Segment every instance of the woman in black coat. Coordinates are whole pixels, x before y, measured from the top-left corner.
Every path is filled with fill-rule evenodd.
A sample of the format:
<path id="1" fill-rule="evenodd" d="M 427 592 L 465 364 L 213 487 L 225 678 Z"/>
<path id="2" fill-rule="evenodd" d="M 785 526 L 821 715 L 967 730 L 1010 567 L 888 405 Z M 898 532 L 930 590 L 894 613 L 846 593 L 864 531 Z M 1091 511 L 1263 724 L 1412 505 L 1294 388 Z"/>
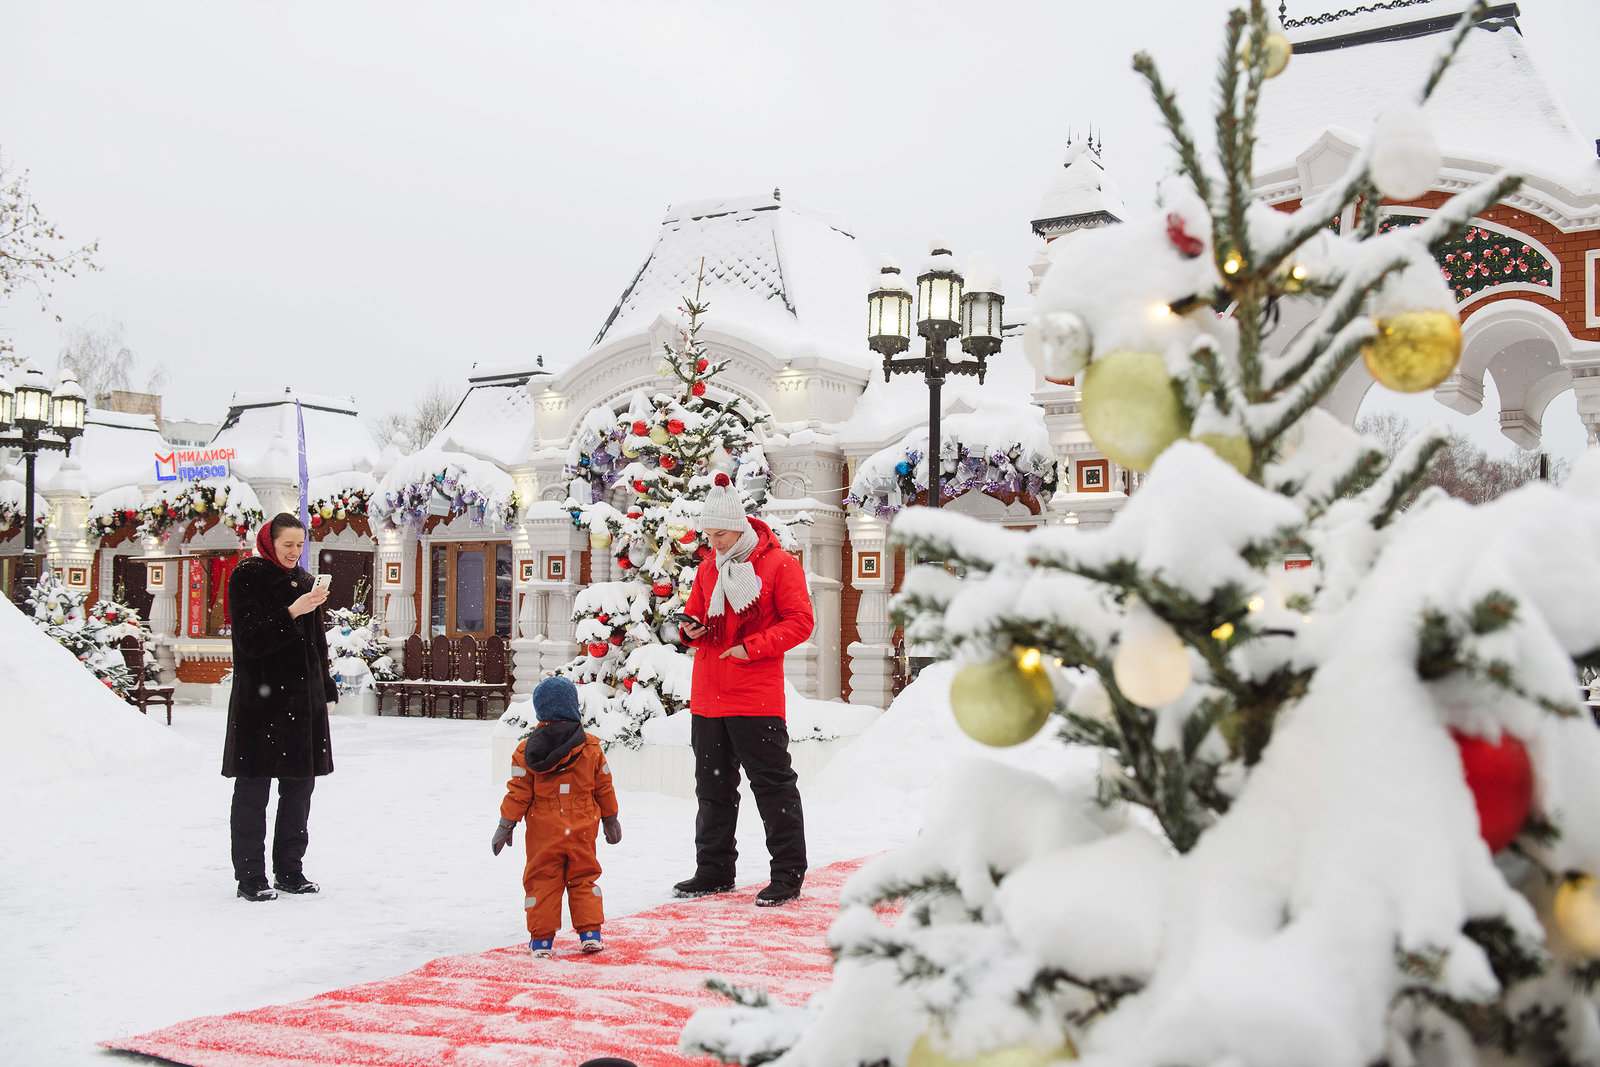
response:
<path id="1" fill-rule="evenodd" d="M 233 654 L 233 677 L 222 774 L 235 779 L 230 821 L 233 865 L 240 898 L 259 902 L 277 897 L 265 876 L 266 807 L 272 778 L 279 781 L 273 845 L 274 886 L 287 893 L 316 893 L 320 887 L 303 876 L 302 861 L 308 844 L 307 821 L 315 777 L 333 772 L 327 706 L 338 698 L 330 673 L 325 621 L 320 606 L 329 595 L 299 563 L 307 531 L 297 517 L 282 512 L 258 532 L 255 555 L 241 562 L 230 577 L 228 588 Z"/>

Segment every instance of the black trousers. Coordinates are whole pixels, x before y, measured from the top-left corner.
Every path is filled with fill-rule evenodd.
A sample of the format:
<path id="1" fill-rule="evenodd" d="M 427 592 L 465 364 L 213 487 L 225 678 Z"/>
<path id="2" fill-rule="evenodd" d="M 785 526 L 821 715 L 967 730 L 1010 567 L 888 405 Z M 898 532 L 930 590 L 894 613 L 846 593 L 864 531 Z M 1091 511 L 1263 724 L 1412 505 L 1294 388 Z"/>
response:
<path id="1" fill-rule="evenodd" d="M 230 815 L 232 861 L 236 880 L 265 877 L 265 854 L 266 811 L 272 778 L 235 778 Z M 302 863 L 308 844 L 307 822 L 315 778 L 278 778 L 278 795 L 273 842 L 273 873 L 278 876 L 303 874 Z"/>
<path id="2" fill-rule="evenodd" d="M 740 769 L 747 775 L 765 828 L 772 880 L 801 885 L 807 866 L 803 813 L 796 775 L 789 760 L 787 728 L 782 717 L 707 717 L 693 714 L 691 721 L 691 741 L 695 755 L 697 811 L 696 826 L 697 876 L 724 882 L 734 881 L 737 852 L 735 838 L 740 797 Z"/>

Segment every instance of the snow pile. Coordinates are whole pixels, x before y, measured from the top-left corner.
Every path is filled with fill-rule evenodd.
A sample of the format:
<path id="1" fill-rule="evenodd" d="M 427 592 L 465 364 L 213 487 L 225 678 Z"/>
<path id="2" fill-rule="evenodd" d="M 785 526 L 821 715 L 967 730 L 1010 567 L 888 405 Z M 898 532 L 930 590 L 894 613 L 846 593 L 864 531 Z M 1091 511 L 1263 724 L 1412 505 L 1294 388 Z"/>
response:
<path id="1" fill-rule="evenodd" d="M 8 601 L 0 600 L 0 677 L 6 678 L 6 698 L 0 702 L 0 732 L 6 739 L 0 747 L 0 789 L 11 790 L 90 777 L 111 776 L 144 778 L 192 770 L 201 758 L 200 751 L 116 696 L 75 658 Z"/>
<path id="2" fill-rule="evenodd" d="M 26 513 L 25 487 L 23 483 L 10 479 L 0 480 L 0 534 L 10 531 L 23 529 Z M 48 501 L 36 491 L 34 495 L 34 515 L 36 539 L 44 534 L 50 512 Z"/>
<path id="3" fill-rule="evenodd" d="M 399 669 L 390 654 L 389 642 L 374 622 L 372 615 L 358 608 L 336 609 L 328 614 L 327 638 L 330 660 L 330 673 L 341 695 L 375 688 L 377 682 L 394 680 L 399 677 Z"/>

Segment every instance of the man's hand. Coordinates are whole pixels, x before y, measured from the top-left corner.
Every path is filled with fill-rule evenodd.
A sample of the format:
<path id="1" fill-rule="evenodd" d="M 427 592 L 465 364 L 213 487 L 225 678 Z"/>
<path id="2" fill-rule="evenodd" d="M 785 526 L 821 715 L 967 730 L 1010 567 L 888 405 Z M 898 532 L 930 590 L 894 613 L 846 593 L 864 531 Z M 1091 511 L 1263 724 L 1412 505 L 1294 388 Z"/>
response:
<path id="1" fill-rule="evenodd" d="M 492 852 L 496 855 L 511 842 L 516 823 L 501 817 L 492 838 Z"/>
<path id="2" fill-rule="evenodd" d="M 739 644 L 724 651 L 719 658 L 725 658 L 732 656 L 737 659 L 746 660 L 750 658 L 743 644 Z"/>
<path id="3" fill-rule="evenodd" d="M 680 625 L 681 634 L 690 640 L 698 640 L 707 632 L 708 628 L 700 623 L 694 622 L 686 622 Z"/>
<path id="4" fill-rule="evenodd" d="M 606 842 L 613 845 L 620 843 L 622 836 L 622 832 L 618 816 L 614 815 L 601 818 L 601 822 Z"/>

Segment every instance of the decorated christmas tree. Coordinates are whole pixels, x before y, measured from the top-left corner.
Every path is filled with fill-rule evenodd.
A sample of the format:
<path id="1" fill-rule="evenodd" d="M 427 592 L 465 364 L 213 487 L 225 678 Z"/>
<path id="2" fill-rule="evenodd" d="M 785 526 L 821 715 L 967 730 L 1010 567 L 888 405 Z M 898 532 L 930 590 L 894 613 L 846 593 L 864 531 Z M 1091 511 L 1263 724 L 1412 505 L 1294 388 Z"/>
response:
<path id="1" fill-rule="evenodd" d="M 85 608 L 86 596 L 71 591 L 57 578 L 52 575 L 39 579 L 28 601 L 36 623 L 71 652 L 97 677 L 120 696 L 126 697 L 139 681 L 126 664 L 118 646 L 126 636 L 139 636 L 147 649 L 153 645 L 153 633 L 136 610 L 114 600 L 98 600 L 93 607 Z M 159 669 L 152 656 L 146 655 L 144 671 L 147 681 L 157 681 Z"/>
<path id="2" fill-rule="evenodd" d="M 699 506 L 718 474 L 738 488 L 748 513 L 757 510 L 768 472 L 758 437 L 766 416 L 738 410 L 737 397 L 716 400 L 708 392 L 729 361 L 713 358 L 699 335 L 707 304 L 687 299 L 675 340 L 664 344 L 658 376 L 676 384 L 672 391 L 636 392 L 622 416 L 603 409 L 592 412 L 575 433 L 568 460 L 568 504 L 575 526 L 589 530 L 593 561 L 608 551 L 621 577 L 591 584 L 575 598 L 574 617 L 581 655 L 558 671 L 578 683 L 586 723 L 607 741 L 636 745 L 645 721 L 687 708 L 692 661 L 680 644 L 674 615 L 688 598 L 697 564 L 710 551 L 693 527 Z"/>
<path id="3" fill-rule="evenodd" d="M 1382 232 L 1382 202 L 1420 197 L 1437 179 L 1440 161 L 1422 108 L 1482 8 L 1466 13 L 1415 101 L 1397 101 L 1342 179 L 1286 212 L 1255 202 L 1250 188 L 1255 110 L 1292 50 L 1259 3 L 1231 17 L 1221 58 L 1215 157 L 1204 158 L 1150 58 L 1139 57 L 1182 164 L 1154 217 L 1057 241 L 1025 338 L 1029 355 L 1050 379 L 1079 381 L 1085 428 L 1103 455 L 1147 476 L 1107 528 L 1016 533 L 926 508 L 901 512 L 892 535 L 922 560 L 895 603 L 909 639 L 937 646 L 957 664 L 948 702 L 964 731 L 991 746 L 1015 745 L 1046 731 L 1061 743 L 1054 777 L 988 762 L 966 765 L 934 792 L 916 840 L 868 863 L 846 886 L 829 941 L 836 958 L 832 988 L 801 1007 L 774 1004 L 759 990 L 724 989 L 740 1006 L 700 1012 L 681 1044 L 735 1063 L 815 1066 L 1086 1063 L 1104 1067 L 1327 1067 L 1600 1062 L 1600 729 L 1579 695 L 1579 669 L 1600 663 L 1600 456 L 1583 456 L 1562 488 L 1533 484 L 1480 507 L 1417 489 L 1445 435 L 1430 430 L 1393 458 L 1316 406 L 1358 358 L 1389 389 L 1425 391 L 1454 371 L 1461 344 L 1453 297 L 1434 255 L 1518 185 L 1505 173 L 1454 195 L 1421 224 Z M 1263 343 L 1279 300 L 1314 301 L 1319 316 L 1279 353 Z"/>
<path id="4" fill-rule="evenodd" d="M 341 696 L 365 690 L 374 690 L 377 682 L 398 680 L 399 672 L 390 652 L 390 643 L 375 620 L 369 605 L 371 597 L 366 581 L 362 578 L 355 587 L 352 607 L 333 609 L 327 612 L 328 628 L 326 633 L 330 658 L 330 673 Z"/>

